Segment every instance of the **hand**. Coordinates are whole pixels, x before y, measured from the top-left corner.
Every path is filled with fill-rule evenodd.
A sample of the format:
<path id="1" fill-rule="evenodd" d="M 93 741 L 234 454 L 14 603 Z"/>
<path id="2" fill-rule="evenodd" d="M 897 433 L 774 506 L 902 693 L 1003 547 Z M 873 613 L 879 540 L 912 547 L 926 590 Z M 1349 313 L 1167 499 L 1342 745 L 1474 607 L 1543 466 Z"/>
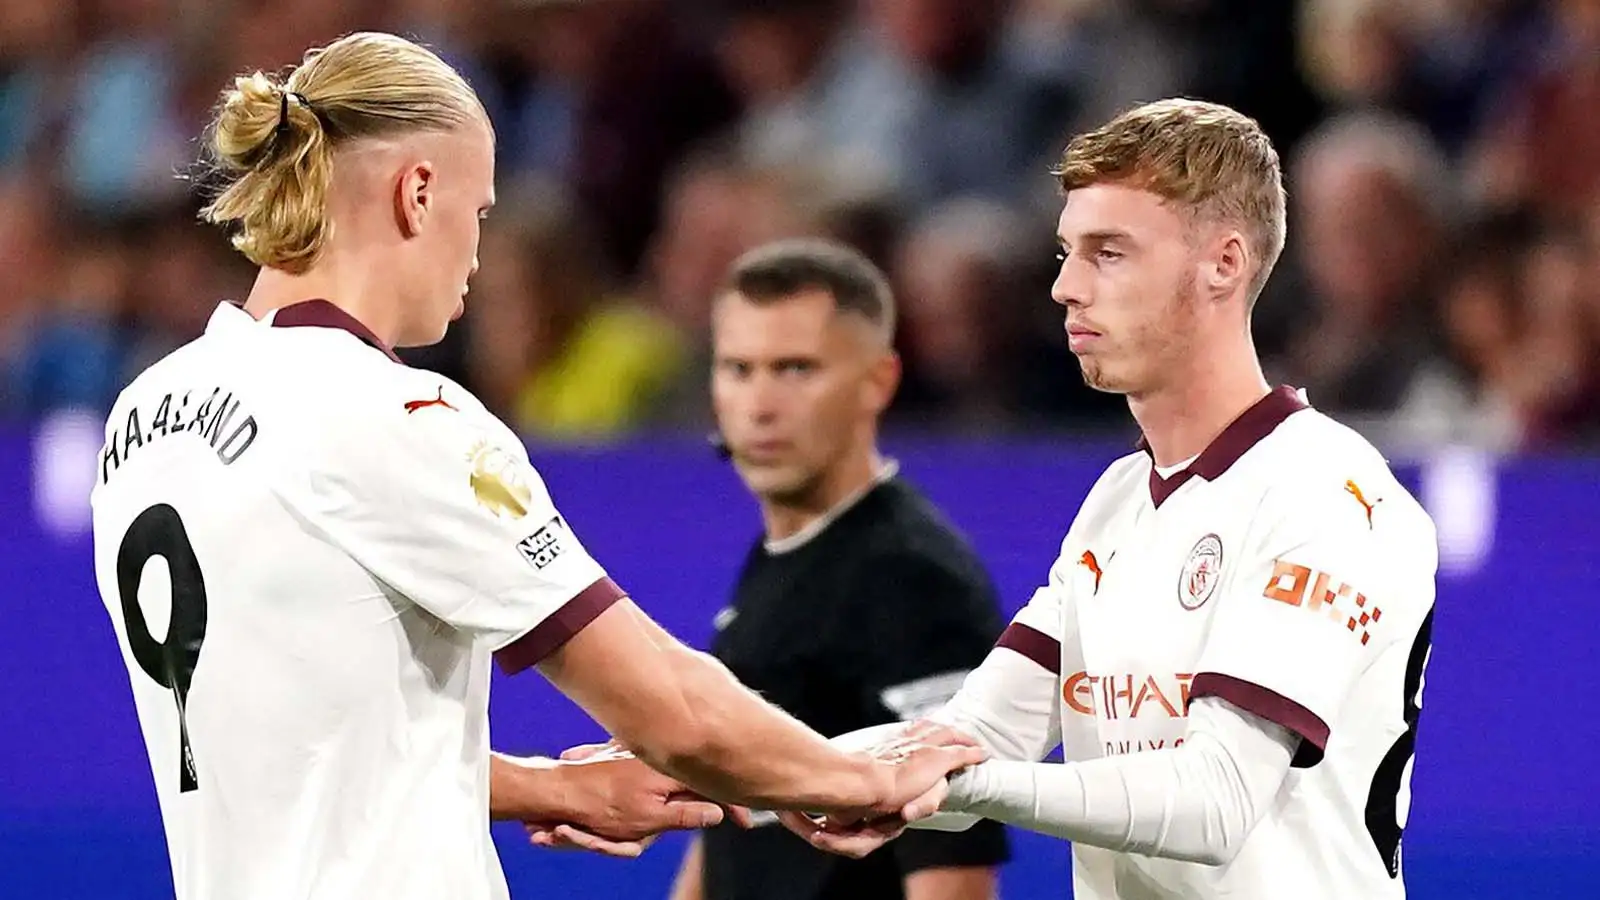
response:
<path id="1" fill-rule="evenodd" d="M 894 766 L 895 786 L 889 797 L 869 815 L 859 817 L 855 821 L 871 821 L 891 816 L 906 821 L 906 813 L 920 813 L 921 818 L 936 812 L 947 791 L 947 775 L 984 761 L 988 755 L 972 738 L 956 730 L 939 725 L 938 730 L 928 729 L 928 737 L 949 743 L 934 745 L 905 736 L 880 748 L 876 754 L 879 760 Z M 852 824 L 849 816 L 833 816 L 834 825 Z"/>
<path id="2" fill-rule="evenodd" d="M 905 822 L 896 816 L 850 825 L 840 825 L 822 817 L 812 817 L 801 812 L 778 812 L 779 820 L 786 828 L 818 849 L 855 859 L 864 857 L 900 835 L 905 828 Z"/>
<path id="3" fill-rule="evenodd" d="M 978 821 L 980 817 L 959 813 L 940 812 L 949 786 L 947 781 L 901 810 L 901 817 L 908 823 L 927 822 L 919 827 L 938 831 L 957 832 L 964 831 Z M 968 744 L 977 745 L 977 740 L 969 733 L 952 726 L 929 719 L 919 719 L 909 724 L 900 734 L 901 739 L 943 746 Z M 892 742 L 879 742 L 886 745 Z"/>
<path id="4" fill-rule="evenodd" d="M 952 726 L 931 719 L 923 718 L 912 721 L 900 735 L 900 739 L 938 746 L 949 746 L 956 745 L 979 746 L 978 741 L 971 735 Z"/>
<path id="5" fill-rule="evenodd" d="M 525 825 L 531 843 L 535 846 L 559 850 L 579 849 L 620 858 L 637 858 L 655 841 L 654 835 L 635 841 L 612 841 L 570 825 L 562 824 L 552 827 L 530 823 Z"/>
<path id="6" fill-rule="evenodd" d="M 982 762 L 986 755 L 970 737 L 954 729 L 930 723 L 914 730 L 927 738 L 944 743 L 940 747 L 910 739 L 912 728 L 874 748 L 877 758 L 895 767 L 895 788 L 886 802 L 869 810 L 818 817 L 795 812 L 779 812 L 779 820 L 785 827 L 817 848 L 854 858 L 861 858 L 902 834 L 908 823 L 936 813 L 946 794 L 948 773 Z"/>
<path id="7" fill-rule="evenodd" d="M 567 824 L 551 826 L 527 822 L 525 826 L 532 845 L 559 850 L 584 850 L 620 858 L 636 858 L 656 840 L 656 834 L 635 841 L 613 841 Z M 725 808 L 726 817 L 745 829 L 753 827 L 752 813 L 748 808 L 731 805 Z M 594 748 L 602 748 L 610 745 L 586 745 L 562 753 L 563 759 L 575 751 L 589 751 L 575 758 L 587 758 Z"/>
<path id="8" fill-rule="evenodd" d="M 723 808 L 688 792 L 683 784 L 652 769 L 625 751 L 573 748 L 568 754 L 582 754 L 583 759 L 562 761 L 559 766 L 570 793 L 569 806 L 561 822 L 532 822 L 530 831 L 555 831 L 558 824 L 565 824 L 603 840 L 621 843 L 637 842 L 666 830 L 706 828 L 720 823 L 724 817 Z M 564 835 L 570 842 L 583 847 L 587 842 L 571 840 L 571 835 Z"/>

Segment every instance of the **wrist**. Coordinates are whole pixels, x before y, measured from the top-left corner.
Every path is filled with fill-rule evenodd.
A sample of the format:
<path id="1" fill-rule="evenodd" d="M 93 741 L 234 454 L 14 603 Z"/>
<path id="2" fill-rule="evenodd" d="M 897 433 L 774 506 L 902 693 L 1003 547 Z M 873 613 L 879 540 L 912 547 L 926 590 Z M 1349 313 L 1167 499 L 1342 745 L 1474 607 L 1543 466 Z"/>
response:
<path id="1" fill-rule="evenodd" d="M 985 764 L 978 764 L 951 774 L 947 778 L 947 790 L 945 798 L 941 805 L 941 812 L 967 812 L 972 805 L 980 803 L 986 798 L 989 769 L 985 768 Z"/>
<path id="2" fill-rule="evenodd" d="M 507 787 L 508 803 L 492 805 L 507 807 L 500 818 L 512 818 L 530 822 L 578 822 L 586 811 L 587 792 L 582 778 L 581 767 L 546 758 L 509 760 L 510 765 L 503 767 L 505 774 L 501 782 Z"/>
<path id="3" fill-rule="evenodd" d="M 862 767 L 862 788 L 858 803 L 853 805 L 859 808 L 880 808 L 886 806 L 895 796 L 897 784 L 897 772 L 893 765 L 886 763 L 867 753 L 852 753 Z"/>
<path id="4" fill-rule="evenodd" d="M 539 773 L 554 764 L 549 760 L 513 757 L 494 752 L 491 756 L 490 789 L 490 819 L 495 820 L 518 820 L 531 821 L 541 817 L 543 802 L 547 800 L 555 786 L 553 780 L 545 778 Z"/>

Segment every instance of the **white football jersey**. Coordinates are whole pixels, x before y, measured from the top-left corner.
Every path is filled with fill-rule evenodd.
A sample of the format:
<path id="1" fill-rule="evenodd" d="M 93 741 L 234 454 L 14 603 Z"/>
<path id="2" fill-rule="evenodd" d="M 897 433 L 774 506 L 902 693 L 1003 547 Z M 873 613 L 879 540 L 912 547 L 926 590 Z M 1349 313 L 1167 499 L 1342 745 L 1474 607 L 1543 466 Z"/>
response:
<path id="1" fill-rule="evenodd" d="M 464 389 L 433 373 L 405 367 L 355 320 L 325 301 L 309 301 L 257 320 L 230 303 L 218 307 L 204 335 L 146 370 L 119 396 L 108 421 L 92 503 L 97 579 L 126 661 L 163 816 L 178 900 L 345 900 L 349 898 L 497 900 L 509 896 L 488 827 L 490 656 L 511 672 L 522 670 L 548 654 L 622 595 L 568 529 L 515 436 Z"/>
<path id="2" fill-rule="evenodd" d="M 1437 556 L 1433 524 L 1367 440 L 1311 408 L 1295 391 L 1280 388 L 1248 410 L 1187 468 L 1163 479 L 1146 451 L 1116 461 L 1091 489 L 1067 535 L 1048 581 L 1017 616 L 1000 642 L 1057 673 L 1056 717 L 1064 758 L 1070 762 L 1181 745 L 1189 701 L 1212 695 L 1291 730 L 1302 738 L 1289 777 L 1232 862 L 1218 867 L 1075 845 L 1074 884 L 1078 900 L 1162 900 L 1184 898 L 1391 900 L 1404 897 L 1399 846 L 1408 810 L 1412 754 L 1429 647 Z"/>

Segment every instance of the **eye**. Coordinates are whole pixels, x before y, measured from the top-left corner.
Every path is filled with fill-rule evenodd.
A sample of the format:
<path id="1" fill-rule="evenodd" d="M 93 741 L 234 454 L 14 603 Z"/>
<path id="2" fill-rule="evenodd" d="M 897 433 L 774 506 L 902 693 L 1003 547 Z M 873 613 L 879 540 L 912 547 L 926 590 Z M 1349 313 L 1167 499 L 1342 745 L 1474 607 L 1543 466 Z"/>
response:
<path id="1" fill-rule="evenodd" d="M 1115 250 L 1107 248 L 1102 248 L 1096 253 L 1097 259 L 1104 261 L 1115 261 L 1123 258 L 1123 254 Z"/>
<path id="2" fill-rule="evenodd" d="M 807 360 L 792 360 L 783 362 L 777 367 L 780 374 L 793 375 L 806 375 L 811 373 L 817 368 L 814 362 Z"/>

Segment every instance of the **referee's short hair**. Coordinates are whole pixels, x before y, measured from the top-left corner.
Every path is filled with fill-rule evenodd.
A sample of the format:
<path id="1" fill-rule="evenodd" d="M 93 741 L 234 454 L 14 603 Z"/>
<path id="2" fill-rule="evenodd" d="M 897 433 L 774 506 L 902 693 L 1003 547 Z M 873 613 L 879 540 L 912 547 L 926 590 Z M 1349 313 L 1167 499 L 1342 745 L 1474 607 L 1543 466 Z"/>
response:
<path id="1" fill-rule="evenodd" d="M 809 290 L 825 290 L 832 296 L 837 310 L 861 316 L 887 339 L 893 336 L 895 325 L 895 308 L 892 292 L 886 275 L 864 255 L 851 247 L 835 241 L 815 238 L 798 238 L 775 241 L 748 251 L 733 264 L 724 288 L 755 304 L 775 303 Z"/>

